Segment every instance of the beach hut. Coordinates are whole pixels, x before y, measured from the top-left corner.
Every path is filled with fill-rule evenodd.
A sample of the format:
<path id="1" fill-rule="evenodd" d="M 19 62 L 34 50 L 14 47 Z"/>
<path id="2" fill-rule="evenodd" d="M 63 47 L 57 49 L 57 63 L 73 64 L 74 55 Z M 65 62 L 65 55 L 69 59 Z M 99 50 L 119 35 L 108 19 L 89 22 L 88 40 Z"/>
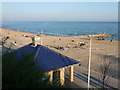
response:
<path id="1" fill-rule="evenodd" d="M 22 54 L 20 53 L 22 50 L 26 52 L 24 53 L 30 54 L 28 53 L 35 52 L 34 60 L 35 62 L 38 66 L 40 68 L 44 71 L 46 75 L 49 75 L 49 79 L 51 84 L 52 84 L 54 77 L 54 72 L 57 70 L 59 72 L 59 76 L 61 85 L 64 85 L 65 79 L 65 68 L 69 68 L 69 79 L 72 83 L 73 82 L 73 78 L 74 66 L 80 63 L 79 61 L 73 59 L 63 55 L 44 46 L 42 45 L 37 44 L 36 42 L 37 42 L 36 40 L 40 41 L 38 40 L 40 39 L 36 39 L 32 38 L 33 41 L 31 41 L 33 42 L 25 46 L 18 49 L 17 58 L 20 58 L 18 59 L 22 58 Z M 34 48 L 33 46 L 34 44 Z"/>

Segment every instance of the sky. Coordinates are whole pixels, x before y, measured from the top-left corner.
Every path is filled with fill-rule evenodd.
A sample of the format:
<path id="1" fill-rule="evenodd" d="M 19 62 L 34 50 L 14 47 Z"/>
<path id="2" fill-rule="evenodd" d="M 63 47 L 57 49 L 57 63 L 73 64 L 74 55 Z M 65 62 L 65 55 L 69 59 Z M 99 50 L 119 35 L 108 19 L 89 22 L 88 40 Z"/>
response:
<path id="1" fill-rule="evenodd" d="M 118 3 L 116 2 L 3 2 L 2 5 L 2 13 L 1 12 L 0 14 L 2 14 L 2 19 L 4 21 L 117 21 L 118 19 Z"/>
<path id="2" fill-rule="evenodd" d="M 119 2 L 119 0 L 0 0 L 3 2 Z"/>

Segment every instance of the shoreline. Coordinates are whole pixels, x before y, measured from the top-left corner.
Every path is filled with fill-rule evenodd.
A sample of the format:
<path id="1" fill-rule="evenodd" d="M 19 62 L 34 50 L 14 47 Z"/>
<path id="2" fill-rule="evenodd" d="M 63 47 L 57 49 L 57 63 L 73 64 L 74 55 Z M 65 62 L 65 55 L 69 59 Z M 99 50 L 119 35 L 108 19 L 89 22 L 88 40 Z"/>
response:
<path id="1" fill-rule="evenodd" d="M 0 29 L 5 29 L 6 30 L 18 32 L 28 34 L 41 36 L 39 35 L 43 35 L 47 36 L 45 35 L 50 36 L 63 37 L 81 37 L 85 38 L 92 37 L 97 39 L 100 38 L 106 38 L 106 39 L 109 37 L 114 37 L 112 35 L 108 34 L 93 34 L 89 35 L 88 33 L 88 35 L 84 35 L 74 36 L 59 36 L 55 35 L 43 34 L 39 33 L 41 34 L 31 32 L 27 32 L 14 30 L 4 28 L 0 27 Z M 120 41 L 118 40 L 114 40 L 113 38 L 113 41 Z M 108 40 L 109 40 L 110 39 L 108 39 Z"/>

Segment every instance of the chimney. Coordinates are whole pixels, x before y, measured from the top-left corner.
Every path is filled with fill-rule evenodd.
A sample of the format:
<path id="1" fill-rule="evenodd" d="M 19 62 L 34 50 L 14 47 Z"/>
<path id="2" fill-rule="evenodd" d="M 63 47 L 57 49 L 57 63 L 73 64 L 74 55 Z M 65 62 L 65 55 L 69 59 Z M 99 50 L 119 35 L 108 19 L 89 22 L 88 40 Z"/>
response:
<path id="1" fill-rule="evenodd" d="M 40 45 L 40 37 L 36 36 L 33 36 L 32 39 L 32 46 L 34 46 L 34 47 L 38 45 Z"/>

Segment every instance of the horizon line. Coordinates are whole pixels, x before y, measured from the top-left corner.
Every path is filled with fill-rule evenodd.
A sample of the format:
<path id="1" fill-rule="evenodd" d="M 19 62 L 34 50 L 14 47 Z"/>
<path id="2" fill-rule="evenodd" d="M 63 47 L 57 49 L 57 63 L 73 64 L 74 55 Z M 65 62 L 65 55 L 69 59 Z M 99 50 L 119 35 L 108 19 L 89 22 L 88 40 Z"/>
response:
<path id="1" fill-rule="evenodd" d="M 72 20 L 74 21 L 64 20 L 29 20 L 21 21 L 17 20 L 19 21 L 1 21 L 4 22 L 24 22 L 31 21 L 35 21 L 48 22 L 120 22 L 120 21 L 76 21 Z"/>

